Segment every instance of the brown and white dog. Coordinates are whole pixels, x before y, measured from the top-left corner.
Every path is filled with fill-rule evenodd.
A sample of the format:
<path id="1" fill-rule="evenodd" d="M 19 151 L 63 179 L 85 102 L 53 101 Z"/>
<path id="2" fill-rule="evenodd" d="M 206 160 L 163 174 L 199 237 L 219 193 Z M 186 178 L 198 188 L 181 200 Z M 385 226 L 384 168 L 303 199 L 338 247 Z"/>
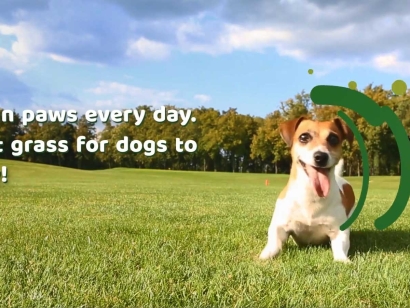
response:
<path id="1" fill-rule="evenodd" d="M 278 197 L 268 232 L 268 242 L 258 258 L 265 260 L 273 257 L 279 254 L 284 244 L 291 235 L 298 245 L 310 245 L 324 244 L 330 242 L 334 260 L 338 261 L 349 262 L 348 253 L 350 246 L 350 229 L 341 231 L 340 227 L 353 212 L 355 205 L 355 196 L 351 186 L 343 177 L 342 141 L 347 140 L 351 145 L 354 136 L 349 127 L 341 120 L 337 118 L 332 121 L 318 122 L 302 117 L 282 123 L 279 129 L 283 139 L 291 149 L 292 161 L 291 173 L 287 184 Z"/>

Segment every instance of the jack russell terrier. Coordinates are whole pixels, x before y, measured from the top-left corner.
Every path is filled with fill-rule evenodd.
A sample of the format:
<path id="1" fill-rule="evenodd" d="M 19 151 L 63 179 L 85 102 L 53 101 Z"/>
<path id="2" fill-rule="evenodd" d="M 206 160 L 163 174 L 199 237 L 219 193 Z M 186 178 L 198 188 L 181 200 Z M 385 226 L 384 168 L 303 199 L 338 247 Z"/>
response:
<path id="1" fill-rule="evenodd" d="M 350 229 L 340 231 L 340 226 L 350 217 L 356 205 L 354 192 L 350 184 L 343 177 L 342 141 L 346 140 L 352 145 L 354 136 L 349 127 L 341 120 L 337 118 L 332 121 L 318 122 L 302 117 L 282 123 L 279 128 L 281 136 L 291 150 L 292 162 L 290 177 L 286 186 L 279 195 L 268 231 L 268 242 L 258 258 L 265 260 L 277 256 L 285 243 L 291 235 L 297 245 L 320 245 L 330 241 L 333 257 L 335 261 L 349 262 L 348 253 L 350 246 Z"/>

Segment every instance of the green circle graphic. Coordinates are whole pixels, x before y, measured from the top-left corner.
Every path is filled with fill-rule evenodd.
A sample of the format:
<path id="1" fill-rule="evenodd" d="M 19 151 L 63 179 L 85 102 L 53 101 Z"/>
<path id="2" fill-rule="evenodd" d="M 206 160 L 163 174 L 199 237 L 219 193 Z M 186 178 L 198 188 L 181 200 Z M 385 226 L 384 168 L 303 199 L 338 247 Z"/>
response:
<path id="1" fill-rule="evenodd" d="M 355 81 L 351 81 L 348 83 L 348 87 L 353 90 L 356 90 L 357 88 L 357 83 Z"/>
<path id="2" fill-rule="evenodd" d="M 344 87 L 324 85 L 320 85 L 313 88 L 310 93 L 312 101 L 319 105 L 329 105 L 342 107 L 350 109 L 358 113 L 372 126 L 378 126 L 387 123 L 396 139 L 399 151 L 401 166 L 400 164 L 401 173 L 400 182 L 396 197 L 388 211 L 375 220 L 375 229 L 382 230 L 390 226 L 400 217 L 406 206 L 410 196 L 410 191 L 407 186 L 410 181 L 410 144 L 407 133 L 401 121 L 391 108 L 384 106 L 380 106 L 368 96 L 361 92 Z M 345 223 L 341 225 L 340 229 L 345 230 L 352 224 L 359 215 L 364 205 L 367 194 L 369 183 L 369 167 L 367 151 L 362 136 L 352 120 L 343 112 L 339 110 L 338 114 L 352 130 L 358 142 L 362 154 L 363 168 L 363 182 L 362 191 L 355 210 Z"/>
<path id="3" fill-rule="evenodd" d="M 308 72 L 309 74 L 313 74 L 314 73 L 313 69 L 309 69 Z"/>
<path id="4" fill-rule="evenodd" d="M 397 95 L 402 95 L 406 93 L 407 89 L 407 84 L 402 80 L 397 80 L 392 83 L 392 87 L 391 87 L 393 92 Z"/>

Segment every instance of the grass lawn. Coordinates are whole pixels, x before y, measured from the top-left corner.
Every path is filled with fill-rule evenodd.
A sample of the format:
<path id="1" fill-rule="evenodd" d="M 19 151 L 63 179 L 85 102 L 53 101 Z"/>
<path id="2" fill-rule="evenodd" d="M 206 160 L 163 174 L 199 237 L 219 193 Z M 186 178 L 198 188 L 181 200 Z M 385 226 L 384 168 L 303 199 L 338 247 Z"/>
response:
<path id="1" fill-rule="evenodd" d="M 0 183 L 0 307 L 284 307 L 410 307 L 410 206 L 395 224 L 384 231 L 377 231 L 372 223 L 390 207 L 395 198 L 399 177 L 372 177 L 367 201 L 362 213 L 353 225 L 350 254 L 353 262 L 350 266 L 333 262 L 330 248 L 298 249 L 291 240 L 282 254 L 276 260 L 261 262 L 256 258 L 265 245 L 275 199 L 288 177 L 281 175 L 212 173 L 118 169 L 99 171 L 81 171 L 34 164 L 0 160 L 0 164 L 8 167 L 9 183 Z M 350 178 L 358 198 L 361 188 L 361 178 Z M 270 179 L 270 185 L 265 187 L 265 179 Z"/>

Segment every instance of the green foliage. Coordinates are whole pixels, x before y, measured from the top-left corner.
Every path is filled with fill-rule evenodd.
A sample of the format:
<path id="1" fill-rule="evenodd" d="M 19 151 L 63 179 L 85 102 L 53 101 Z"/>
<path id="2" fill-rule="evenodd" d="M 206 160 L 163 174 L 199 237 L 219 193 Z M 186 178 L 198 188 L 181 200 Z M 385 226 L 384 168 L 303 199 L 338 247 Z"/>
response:
<path id="1" fill-rule="evenodd" d="M 289 151 L 279 133 L 279 126 L 281 122 L 304 115 L 317 120 L 329 120 L 335 117 L 339 108 L 332 106 L 320 106 L 311 101 L 309 94 L 303 91 L 292 98 L 279 104 L 278 110 L 274 110 L 264 118 L 240 114 L 235 107 L 224 111 L 202 107 L 192 109 L 192 115 L 198 120 L 183 127 L 177 123 L 157 123 L 152 119 L 153 109 L 149 106 L 143 105 L 136 108 L 146 111 L 145 121 L 139 126 L 134 125 L 135 117 L 131 116 L 129 122 L 116 124 L 107 121 L 103 130 L 97 134 L 94 125 L 87 122 L 83 115 L 76 124 L 43 123 L 32 122 L 26 127 L 22 127 L 19 115 L 15 114 L 13 122 L 0 123 L 0 138 L 4 143 L 4 151 L 0 154 L 0 158 L 13 159 L 10 148 L 11 143 L 14 139 L 27 140 L 69 140 L 69 149 L 68 153 L 37 153 L 30 151 L 15 159 L 85 169 L 124 167 L 161 169 L 242 172 L 264 172 L 285 173 L 289 171 L 290 163 Z M 369 125 L 362 117 L 351 110 L 346 110 L 342 108 L 356 124 L 363 136 L 369 156 L 371 175 L 400 175 L 400 159 L 395 139 L 387 125 L 376 127 Z M 405 95 L 397 96 L 381 87 L 370 84 L 362 91 L 382 106 L 389 106 L 398 115 L 410 135 L 410 91 Z M 146 156 L 143 152 L 137 153 L 130 152 L 120 153 L 115 148 L 116 143 L 127 136 L 132 140 L 166 140 L 168 150 L 164 153 L 158 153 L 153 156 Z M 347 175 L 361 175 L 361 154 L 356 140 L 351 147 L 343 145 Z M 86 140 L 96 139 L 110 141 L 104 153 L 89 153 L 84 149 L 80 154 L 76 148 L 76 140 L 78 136 L 86 136 Z M 176 151 L 175 138 L 185 141 L 194 140 L 197 144 L 197 150 L 193 153 Z M 187 110 L 167 105 L 167 109 Z"/>

